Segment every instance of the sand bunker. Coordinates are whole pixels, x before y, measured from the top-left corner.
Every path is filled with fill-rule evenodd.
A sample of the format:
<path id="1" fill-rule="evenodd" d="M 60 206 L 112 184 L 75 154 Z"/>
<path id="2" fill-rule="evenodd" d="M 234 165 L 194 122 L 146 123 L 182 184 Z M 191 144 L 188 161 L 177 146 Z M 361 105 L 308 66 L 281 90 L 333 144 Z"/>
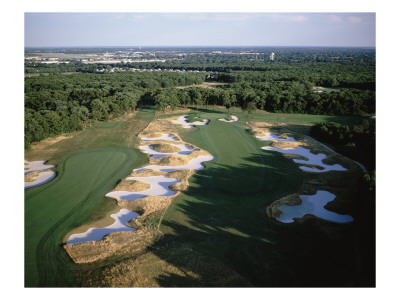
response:
<path id="1" fill-rule="evenodd" d="M 102 228 L 91 228 L 87 231 L 83 233 L 78 234 L 74 234 L 70 236 L 66 244 L 74 244 L 86 242 L 91 241 L 97 241 L 101 240 L 104 236 L 109 234 L 113 232 L 130 231 L 135 231 L 135 229 L 126 225 L 127 222 L 139 216 L 139 214 L 135 212 L 126 209 L 122 209 L 117 213 L 110 216 L 116 220 L 112 225 Z"/>
<path id="2" fill-rule="evenodd" d="M 266 135 L 261 136 L 257 136 L 255 137 L 262 141 L 269 141 L 286 142 L 294 142 L 296 141 L 293 137 L 281 138 L 279 136 L 272 134 L 268 132 L 264 134 Z"/>
<path id="3" fill-rule="evenodd" d="M 341 171 L 346 171 L 347 169 L 338 164 L 332 165 L 326 165 L 321 161 L 327 157 L 324 153 L 316 154 L 312 154 L 310 150 L 302 147 L 294 148 L 285 148 L 281 149 L 268 146 L 262 147 L 262 149 L 270 151 L 274 151 L 286 154 L 290 154 L 299 155 L 304 157 L 309 160 L 293 159 L 294 162 L 300 164 L 311 165 L 319 167 L 323 169 L 318 169 L 309 167 L 301 166 L 299 168 L 305 171 L 314 172 Z"/>
<path id="4" fill-rule="evenodd" d="M 123 200 L 134 200 L 148 196 L 171 196 L 175 194 L 175 192 L 167 188 L 170 186 L 181 181 L 175 178 L 168 178 L 164 176 L 150 176 L 148 177 L 129 177 L 125 180 L 138 180 L 146 182 L 151 185 L 150 189 L 143 191 L 138 192 L 118 191 L 114 191 L 106 194 L 106 196 Z"/>
<path id="5" fill-rule="evenodd" d="M 56 173 L 52 171 L 45 171 L 47 172 L 42 172 L 38 173 L 38 175 L 34 177 L 35 179 L 34 181 L 30 182 L 24 182 L 24 187 L 25 189 L 35 187 L 46 183 L 53 179 L 56 175 Z"/>
<path id="6" fill-rule="evenodd" d="M 152 138 L 146 137 L 145 137 L 140 138 L 144 141 L 162 140 L 171 141 L 178 141 L 178 139 L 171 134 L 163 134 L 159 137 Z"/>
<path id="7" fill-rule="evenodd" d="M 218 121 L 229 122 L 235 122 L 239 120 L 240 119 L 236 116 L 232 116 L 234 115 L 231 116 L 233 120 L 227 120 L 223 118 L 217 120 L 220 120 Z"/>
<path id="8" fill-rule="evenodd" d="M 170 166 L 154 165 L 150 165 L 143 168 L 132 170 L 135 172 L 140 172 L 147 169 L 154 169 L 159 170 L 165 172 L 171 172 L 175 170 L 180 170 L 189 169 L 200 170 L 204 168 L 202 164 L 203 162 L 210 161 L 214 159 L 214 156 L 205 155 L 201 155 L 196 158 L 192 159 L 189 163 L 185 165 L 175 166 Z"/>
<path id="9" fill-rule="evenodd" d="M 154 150 L 153 146 L 146 145 L 142 146 L 139 146 L 139 147 L 144 153 L 149 154 L 154 158 L 157 158 L 172 154 L 176 154 L 187 155 L 190 153 L 198 150 L 190 148 L 190 147 L 184 144 L 174 144 L 173 146 L 179 147 L 181 150 L 177 152 L 165 153 L 158 152 Z"/>
<path id="10" fill-rule="evenodd" d="M 294 222 L 294 218 L 301 218 L 306 215 L 310 214 L 320 218 L 326 220 L 339 223 L 343 223 L 352 222 L 353 218 L 349 215 L 343 215 L 326 210 L 324 207 L 327 203 L 333 201 L 337 197 L 333 194 L 326 191 L 318 190 L 315 195 L 300 195 L 301 201 L 303 202 L 299 205 L 294 206 L 282 205 L 277 208 L 283 212 L 281 216 L 277 220 L 284 223 L 290 223 Z"/>
<path id="11" fill-rule="evenodd" d="M 171 121 L 175 124 L 179 124 L 182 125 L 183 128 L 193 128 L 195 124 L 197 126 L 200 125 L 206 125 L 209 121 L 210 120 L 206 120 L 203 122 L 197 121 L 189 123 L 186 121 L 188 117 L 188 115 L 185 115 L 180 117 L 176 120 Z"/>
<path id="12" fill-rule="evenodd" d="M 33 177 L 34 180 L 25 180 L 24 183 L 24 189 L 35 187 L 43 184 L 48 182 L 53 179 L 56 175 L 56 173 L 52 171 L 42 172 L 38 171 L 42 171 L 51 169 L 55 167 L 54 165 L 45 165 L 45 161 L 32 161 L 30 162 L 26 160 L 24 162 L 24 169 L 25 167 L 24 174 L 25 176 L 29 174 L 34 172 L 38 172 L 39 173 L 36 176 L 36 173 Z"/>
<path id="13" fill-rule="evenodd" d="M 51 169 L 55 167 L 54 165 L 45 165 L 46 162 L 44 161 L 32 161 L 30 162 L 26 160 L 24 162 L 25 166 L 24 164 L 25 171 L 24 169 L 24 175 L 35 171 L 39 171 Z"/>

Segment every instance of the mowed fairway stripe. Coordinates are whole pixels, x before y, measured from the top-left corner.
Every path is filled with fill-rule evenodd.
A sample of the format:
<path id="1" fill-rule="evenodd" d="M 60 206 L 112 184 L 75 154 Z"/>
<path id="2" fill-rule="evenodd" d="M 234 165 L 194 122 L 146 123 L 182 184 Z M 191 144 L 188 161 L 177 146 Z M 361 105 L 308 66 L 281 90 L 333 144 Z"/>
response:
<path id="1" fill-rule="evenodd" d="M 71 263 L 61 245 L 63 237 L 69 229 L 82 221 L 89 211 L 104 194 L 121 176 L 120 172 L 127 171 L 125 166 L 131 167 L 136 156 L 132 150 L 116 149 L 105 149 L 81 152 L 70 156 L 65 159 L 57 179 L 54 183 L 38 191 L 31 193 L 26 193 L 25 210 L 25 286 L 32 286 L 42 285 L 49 286 L 66 285 L 63 281 L 57 282 L 57 277 L 68 276 L 68 271 L 61 268 Z"/>
<path id="2" fill-rule="evenodd" d="M 200 131 L 201 135 L 204 139 L 212 147 L 205 148 L 215 156 L 215 160 L 210 162 L 209 165 L 213 173 L 212 184 L 214 188 L 220 189 L 225 192 L 238 194 L 247 194 L 257 192 L 262 189 L 265 182 L 265 167 L 263 157 L 255 146 L 247 139 L 243 135 L 243 129 L 233 124 L 222 122 L 212 122 L 209 126 Z"/>

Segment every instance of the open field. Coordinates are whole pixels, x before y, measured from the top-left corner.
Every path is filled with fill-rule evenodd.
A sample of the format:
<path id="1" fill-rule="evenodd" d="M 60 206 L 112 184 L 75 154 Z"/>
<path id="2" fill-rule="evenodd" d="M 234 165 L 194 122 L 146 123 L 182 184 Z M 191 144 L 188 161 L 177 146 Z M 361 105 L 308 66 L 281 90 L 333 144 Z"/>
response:
<path id="1" fill-rule="evenodd" d="M 310 125 L 320 122 L 334 121 L 343 124 L 354 124 L 363 118 L 280 114 L 257 112 L 250 114 L 231 108 L 231 113 L 240 119 L 231 124 L 217 120 L 226 116 L 227 109 L 209 110 L 202 108 L 192 111 L 200 118 L 210 120 L 207 125 L 194 128 L 183 128 L 179 125 L 174 125 L 181 139 L 209 152 L 215 159 L 204 164 L 206 168 L 195 173 L 189 180 L 190 186 L 174 199 L 163 215 L 155 216 L 149 221 L 159 227 L 162 234 L 151 246 L 138 253 L 127 254 L 91 264 L 74 264 L 62 247 L 62 240 L 67 232 L 83 224 L 100 219 L 116 208 L 115 201 L 103 197 L 134 169 L 148 163 L 146 155 L 134 148 L 137 134 L 143 130 L 154 115 L 152 111 L 144 111 L 126 119 L 96 125 L 72 136 L 25 154 L 29 160 L 48 159 L 50 164 L 58 164 L 56 179 L 46 185 L 25 192 L 25 216 L 26 286 L 254 286 L 264 287 L 374 285 L 373 263 L 365 260 L 373 255 L 373 245 L 355 238 L 368 219 L 356 209 L 363 199 L 353 198 L 347 200 L 354 223 L 338 224 L 308 216 L 301 222 L 284 224 L 266 215 L 266 208 L 280 198 L 299 192 L 304 186 L 306 176 L 293 161 L 276 152 L 265 151 L 260 148 L 271 143 L 257 140 L 250 132 L 246 122 L 257 121 L 286 124 L 287 128 L 301 134 L 308 133 Z M 371 247 L 359 258 L 359 247 Z M 353 196 L 357 194 L 358 186 L 354 186 Z M 337 205 L 339 210 L 348 208 Z M 162 114 L 158 118 L 170 117 Z"/>

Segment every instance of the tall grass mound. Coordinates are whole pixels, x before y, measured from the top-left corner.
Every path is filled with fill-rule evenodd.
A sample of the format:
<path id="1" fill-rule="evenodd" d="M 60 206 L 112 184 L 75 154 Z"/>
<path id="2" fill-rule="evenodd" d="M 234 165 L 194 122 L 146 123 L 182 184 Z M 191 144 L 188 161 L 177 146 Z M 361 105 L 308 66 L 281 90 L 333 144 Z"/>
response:
<path id="1" fill-rule="evenodd" d="M 178 152 L 182 149 L 178 147 L 168 143 L 157 143 L 159 144 L 155 144 L 151 145 L 154 150 L 161 153 L 171 153 Z"/>
<path id="2" fill-rule="evenodd" d="M 152 186 L 148 183 L 143 181 L 133 180 L 121 180 L 119 184 L 117 185 L 113 191 L 123 191 L 134 192 L 138 192 L 150 189 L 151 187 Z"/>

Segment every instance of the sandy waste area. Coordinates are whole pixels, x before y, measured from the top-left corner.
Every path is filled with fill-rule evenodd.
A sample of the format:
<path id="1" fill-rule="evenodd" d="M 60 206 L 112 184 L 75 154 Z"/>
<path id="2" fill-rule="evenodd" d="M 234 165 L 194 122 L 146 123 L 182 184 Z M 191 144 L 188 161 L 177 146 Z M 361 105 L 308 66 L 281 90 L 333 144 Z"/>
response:
<path id="1" fill-rule="evenodd" d="M 149 184 L 150 188 L 146 190 L 137 192 L 121 191 L 111 191 L 105 195 L 119 200 L 126 200 L 131 201 L 143 198 L 147 196 L 161 196 L 170 197 L 177 193 L 168 187 L 181 181 L 176 178 L 170 178 L 162 175 L 156 176 L 150 176 L 140 177 L 140 172 L 146 170 L 159 170 L 168 173 L 177 170 L 199 170 L 204 168 L 202 163 L 215 159 L 210 155 L 201 155 L 191 160 L 187 164 L 178 166 L 169 166 L 149 165 L 142 168 L 133 170 L 139 176 L 124 178 L 127 180 L 143 181 Z M 74 244 L 92 241 L 96 241 L 100 240 L 106 235 L 113 232 L 122 231 L 135 231 L 134 228 L 126 226 L 126 223 L 140 215 L 135 212 L 122 208 L 119 214 L 110 215 L 116 220 L 113 225 L 102 228 L 91 228 L 84 233 L 74 234 L 69 237 L 67 244 Z M 170 153 L 159 153 L 149 146 L 141 146 L 139 147 L 143 152 L 152 156 L 159 157 L 170 155 Z M 170 134 L 163 134 L 157 138 L 148 138 L 142 137 L 142 141 L 165 140 L 174 141 L 178 140 Z M 187 155 L 196 150 L 192 149 L 188 144 L 173 144 L 173 146 L 178 146 L 182 150 L 175 154 Z"/>
<path id="2" fill-rule="evenodd" d="M 87 231 L 83 233 L 76 234 L 72 234 L 69 238 L 66 244 L 75 244 L 90 241 L 97 241 L 101 240 L 104 236 L 109 234 L 113 232 L 130 231 L 134 231 L 135 229 L 126 225 L 127 222 L 139 216 L 139 214 L 135 212 L 125 209 L 121 209 L 118 213 L 110 215 L 116 221 L 112 225 L 102 228 L 91 228 Z"/>
<path id="3" fill-rule="evenodd" d="M 336 197 L 335 195 L 326 191 L 319 190 L 315 195 L 301 195 L 300 197 L 302 201 L 301 205 L 292 206 L 282 205 L 277 208 L 283 212 L 283 213 L 277 220 L 284 223 L 289 223 L 294 222 L 294 218 L 301 218 L 306 215 L 310 214 L 323 219 L 335 222 L 342 223 L 354 221 L 352 217 L 348 215 L 342 215 L 326 210 L 324 207 L 328 202 L 333 201 Z M 306 158 L 304 159 L 293 159 L 294 162 L 302 165 L 298 167 L 304 171 L 320 173 L 331 171 L 345 171 L 348 170 L 339 164 L 329 165 L 322 162 L 328 156 L 322 153 L 315 154 L 311 153 L 311 150 L 300 146 L 296 148 L 278 148 L 264 145 L 263 150 L 279 152 L 285 154 L 297 155 Z M 297 142 L 293 137 L 282 138 L 267 131 L 264 136 L 256 136 L 259 140 L 266 141 L 272 141 L 285 143 L 290 142 Z M 313 168 L 310 166 L 315 166 L 319 168 Z"/>
<path id="4" fill-rule="evenodd" d="M 304 171 L 313 172 L 341 171 L 346 171 L 347 169 L 342 166 L 338 164 L 328 165 L 322 162 L 327 156 L 324 153 L 314 154 L 310 152 L 312 151 L 303 147 L 291 148 L 278 148 L 269 146 L 265 146 L 260 148 L 264 149 L 263 150 L 279 152 L 284 154 L 288 154 L 297 155 L 304 157 L 306 159 L 293 159 L 294 162 L 300 164 L 305 165 L 316 166 L 320 168 L 313 168 L 305 166 L 298 167 Z M 283 139 L 278 136 L 268 132 L 261 136 L 255 136 L 260 140 L 265 141 L 288 142 L 296 142 L 296 140 L 292 137 L 283 138 Z"/>
<path id="5" fill-rule="evenodd" d="M 151 145 L 146 145 L 138 147 L 144 152 L 144 153 L 149 154 L 153 157 L 157 158 L 172 154 L 177 154 L 186 155 L 192 153 L 190 152 L 199 151 L 197 150 L 192 148 L 185 144 L 174 144 L 174 146 L 179 147 L 181 150 L 177 152 L 166 153 L 162 153 L 155 151 Z"/>

